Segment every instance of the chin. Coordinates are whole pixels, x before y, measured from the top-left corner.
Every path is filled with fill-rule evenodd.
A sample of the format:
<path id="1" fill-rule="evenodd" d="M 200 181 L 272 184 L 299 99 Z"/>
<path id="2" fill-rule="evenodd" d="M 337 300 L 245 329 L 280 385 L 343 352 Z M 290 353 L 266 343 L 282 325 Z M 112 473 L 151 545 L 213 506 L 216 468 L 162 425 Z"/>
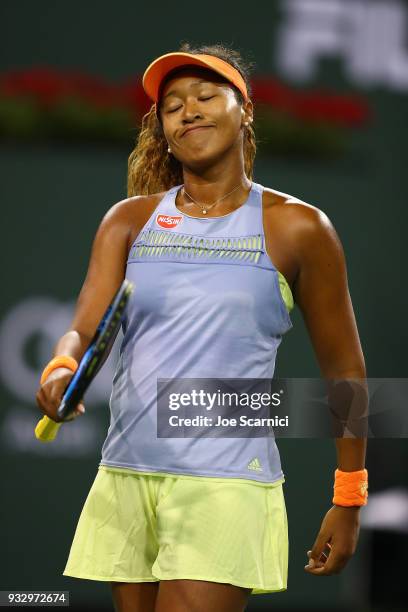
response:
<path id="1" fill-rule="evenodd" d="M 188 152 L 188 154 L 182 156 L 177 159 L 184 165 L 191 168 L 204 167 L 213 163 L 219 160 L 223 156 L 223 152 L 219 151 L 215 151 L 206 147 L 204 148 L 197 149 Z"/>

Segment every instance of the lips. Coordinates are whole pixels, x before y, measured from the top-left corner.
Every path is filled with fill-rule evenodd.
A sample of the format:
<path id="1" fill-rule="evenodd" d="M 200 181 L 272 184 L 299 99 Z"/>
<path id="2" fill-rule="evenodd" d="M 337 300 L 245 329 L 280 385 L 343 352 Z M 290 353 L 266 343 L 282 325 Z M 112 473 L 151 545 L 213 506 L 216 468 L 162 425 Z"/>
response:
<path id="1" fill-rule="evenodd" d="M 207 129 L 214 126 L 197 126 L 186 129 L 182 134 L 182 137 L 192 132 L 201 131 L 199 130 Z"/>

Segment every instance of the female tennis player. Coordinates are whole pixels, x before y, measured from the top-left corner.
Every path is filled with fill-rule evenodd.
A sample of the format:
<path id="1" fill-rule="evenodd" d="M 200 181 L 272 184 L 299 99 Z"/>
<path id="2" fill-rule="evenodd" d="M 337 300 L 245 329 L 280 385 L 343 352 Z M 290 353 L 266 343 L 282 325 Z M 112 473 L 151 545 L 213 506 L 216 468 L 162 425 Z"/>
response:
<path id="1" fill-rule="evenodd" d="M 157 438 L 157 379 L 197 378 L 273 379 L 276 354 L 283 335 L 293 326 L 289 314 L 295 301 L 303 315 L 324 378 L 365 378 L 365 366 L 347 283 L 345 260 L 338 236 L 326 215 L 314 206 L 252 180 L 256 145 L 247 68 L 238 53 L 219 45 L 194 49 L 185 44 L 178 52 L 165 54 L 149 64 L 142 82 L 154 105 L 144 118 L 137 144 L 129 159 L 128 198 L 114 205 L 103 219 L 94 240 L 88 272 L 78 300 L 72 327 L 58 342 L 49 375 L 36 396 L 41 409 L 55 421 L 57 404 L 105 309 L 125 276 L 136 284 L 123 325 L 124 334 L 110 402 L 111 420 L 97 474 L 82 511 L 63 575 L 111 583 L 116 611 L 197 612 L 212 610 L 227 612 L 245 610 L 249 595 L 286 590 L 288 554 L 287 523 L 282 485 L 284 478 L 274 437 Z M 366 503 L 365 439 L 338 439 L 333 503 L 324 518 L 305 569 L 319 576 L 340 572 L 354 551 L 358 536 L 360 506 Z M 85 410 L 81 403 L 75 416 Z"/>

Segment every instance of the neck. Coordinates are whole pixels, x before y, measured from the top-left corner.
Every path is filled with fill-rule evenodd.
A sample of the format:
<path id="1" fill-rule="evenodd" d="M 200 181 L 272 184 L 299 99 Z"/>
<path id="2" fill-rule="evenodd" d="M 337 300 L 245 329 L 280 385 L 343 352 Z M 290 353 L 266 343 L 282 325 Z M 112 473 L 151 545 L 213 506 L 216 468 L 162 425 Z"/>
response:
<path id="1" fill-rule="evenodd" d="M 239 159 L 237 164 L 237 159 L 229 159 L 224 155 L 221 161 L 206 168 L 198 170 L 194 168 L 183 166 L 183 179 L 185 191 L 201 204 L 210 203 L 215 201 L 239 185 L 242 187 L 231 195 L 231 199 L 239 197 L 243 190 L 249 189 L 251 183 L 245 174 L 243 156 Z"/>

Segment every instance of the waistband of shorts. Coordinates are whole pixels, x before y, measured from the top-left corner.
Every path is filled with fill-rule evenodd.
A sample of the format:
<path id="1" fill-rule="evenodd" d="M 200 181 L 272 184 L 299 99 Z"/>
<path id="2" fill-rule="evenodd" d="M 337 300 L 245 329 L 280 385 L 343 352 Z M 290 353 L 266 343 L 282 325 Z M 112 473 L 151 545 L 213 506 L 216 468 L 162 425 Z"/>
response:
<path id="1" fill-rule="evenodd" d="M 285 482 L 285 478 L 281 478 L 276 481 L 270 482 L 262 482 L 250 479 L 221 477 L 204 476 L 184 474 L 179 474 L 167 472 L 148 472 L 130 468 L 110 466 L 102 464 L 98 466 L 98 471 L 101 470 L 114 473 L 119 473 L 129 475 L 152 477 L 172 478 L 186 480 L 191 480 L 211 483 L 218 482 L 226 483 L 227 482 L 236 482 L 271 488 L 281 485 Z"/>

